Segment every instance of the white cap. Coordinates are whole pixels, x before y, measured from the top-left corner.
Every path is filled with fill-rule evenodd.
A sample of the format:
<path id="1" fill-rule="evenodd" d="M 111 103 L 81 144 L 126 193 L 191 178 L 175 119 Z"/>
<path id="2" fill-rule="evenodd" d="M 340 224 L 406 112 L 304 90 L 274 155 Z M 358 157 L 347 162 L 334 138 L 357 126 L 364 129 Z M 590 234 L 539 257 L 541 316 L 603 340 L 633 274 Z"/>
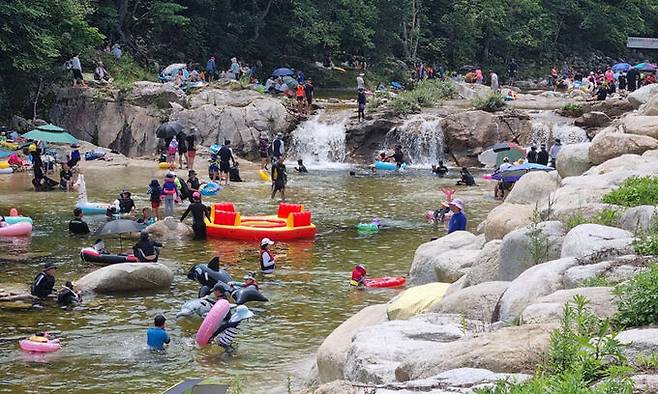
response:
<path id="1" fill-rule="evenodd" d="M 260 245 L 262 246 L 267 245 L 273 245 L 274 243 L 273 241 L 268 238 L 263 238 L 261 241 Z"/>

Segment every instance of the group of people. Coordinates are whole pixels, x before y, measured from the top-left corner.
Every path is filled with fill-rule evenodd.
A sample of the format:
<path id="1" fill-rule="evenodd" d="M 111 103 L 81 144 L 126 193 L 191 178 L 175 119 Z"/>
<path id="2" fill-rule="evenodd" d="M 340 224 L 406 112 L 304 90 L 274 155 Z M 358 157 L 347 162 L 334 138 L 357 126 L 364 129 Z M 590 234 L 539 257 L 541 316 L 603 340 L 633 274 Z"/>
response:
<path id="1" fill-rule="evenodd" d="M 164 138 L 164 143 L 162 147 L 162 153 L 159 161 L 166 161 L 172 170 L 176 168 L 176 158 L 178 154 L 178 164 L 179 168 L 186 168 L 190 170 L 194 169 L 194 165 L 196 154 L 196 142 L 195 129 L 192 129 L 191 133 L 187 134 L 181 131 L 177 135 Z"/>

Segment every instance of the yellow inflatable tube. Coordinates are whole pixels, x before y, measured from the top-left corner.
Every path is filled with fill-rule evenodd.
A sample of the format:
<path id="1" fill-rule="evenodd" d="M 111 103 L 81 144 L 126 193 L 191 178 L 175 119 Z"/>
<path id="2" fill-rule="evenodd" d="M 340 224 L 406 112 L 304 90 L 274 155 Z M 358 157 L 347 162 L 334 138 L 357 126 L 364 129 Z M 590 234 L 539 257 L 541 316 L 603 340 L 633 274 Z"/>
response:
<path id="1" fill-rule="evenodd" d="M 270 176 L 265 170 L 261 169 L 259 171 L 259 175 L 263 181 L 271 182 L 271 178 Z"/>
<path id="2" fill-rule="evenodd" d="M 1 161 L 0 164 L 0 169 L 5 169 L 10 167 L 9 163 L 7 162 L 9 161 Z"/>
<path id="3" fill-rule="evenodd" d="M 158 165 L 160 169 L 169 169 L 170 167 L 170 163 L 166 162 L 160 162 Z M 176 167 L 176 163 L 174 163 L 174 170 Z"/>
<path id="4" fill-rule="evenodd" d="M 442 299 L 450 284 L 437 282 L 410 288 L 406 290 L 396 297 L 389 305 L 387 313 L 390 320 L 405 320 L 422 313 L 429 309 L 432 304 Z"/>

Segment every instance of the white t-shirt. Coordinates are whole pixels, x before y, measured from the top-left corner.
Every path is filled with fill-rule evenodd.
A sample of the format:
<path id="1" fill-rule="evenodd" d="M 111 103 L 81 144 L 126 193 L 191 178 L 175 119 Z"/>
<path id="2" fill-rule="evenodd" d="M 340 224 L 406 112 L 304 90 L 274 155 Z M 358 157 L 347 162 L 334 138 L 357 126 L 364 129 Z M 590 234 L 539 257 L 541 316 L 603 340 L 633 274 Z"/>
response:
<path id="1" fill-rule="evenodd" d="M 261 256 L 262 260 L 262 264 L 264 268 L 270 268 L 274 266 L 275 265 L 275 261 L 273 257 L 272 259 L 267 251 L 263 251 Z"/>

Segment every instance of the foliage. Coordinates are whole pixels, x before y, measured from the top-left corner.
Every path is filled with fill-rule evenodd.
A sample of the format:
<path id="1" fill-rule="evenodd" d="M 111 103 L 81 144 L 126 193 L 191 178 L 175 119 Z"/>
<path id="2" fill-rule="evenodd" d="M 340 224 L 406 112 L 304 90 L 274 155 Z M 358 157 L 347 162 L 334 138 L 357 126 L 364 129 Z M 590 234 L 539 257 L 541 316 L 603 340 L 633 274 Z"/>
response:
<path id="1" fill-rule="evenodd" d="M 475 109 L 481 110 L 489 112 L 495 112 L 503 109 L 506 105 L 505 101 L 503 97 L 500 93 L 493 93 L 485 97 L 479 97 L 473 100 L 472 104 Z"/>
<path id="2" fill-rule="evenodd" d="M 603 210 L 599 211 L 593 215 L 592 222 L 598 224 L 613 227 L 619 226 L 619 221 L 621 217 L 621 214 L 619 210 L 614 208 L 604 208 Z"/>
<path id="3" fill-rule="evenodd" d="M 644 234 L 637 238 L 633 243 L 634 250 L 636 254 L 646 256 L 653 256 L 658 255 L 658 234 L 654 233 L 650 233 L 648 234 Z"/>
<path id="4" fill-rule="evenodd" d="M 583 215 L 581 211 L 574 211 L 576 212 L 572 213 L 565 219 L 564 220 L 563 224 L 565 225 L 566 229 L 567 232 L 581 224 L 589 223 L 590 221 Z"/>
<path id="5" fill-rule="evenodd" d="M 579 286 L 584 287 L 609 287 L 611 284 L 608 278 L 604 276 L 600 275 L 596 275 L 598 276 L 591 277 L 586 279 L 579 283 Z"/>
<path id="6" fill-rule="evenodd" d="M 561 107 L 562 113 L 565 115 L 573 117 L 578 117 L 582 115 L 583 115 L 584 111 L 583 107 L 581 104 L 575 103 L 567 103 Z"/>
<path id="7" fill-rule="evenodd" d="M 647 355 L 640 353 L 635 356 L 634 366 L 644 371 L 650 370 L 653 371 L 658 370 L 658 354 L 654 352 L 649 355 Z"/>
<path id="8" fill-rule="evenodd" d="M 550 241 L 548 237 L 538 225 L 542 221 L 541 217 L 541 213 L 538 207 L 535 208 L 531 217 L 531 221 L 527 235 L 527 250 L 531 257 L 533 264 L 535 265 L 543 263 L 547 261 L 549 255 Z"/>
<path id="9" fill-rule="evenodd" d="M 658 288 L 658 267 L 655 263 L 650 266 L 648 271 L 637 274 L 629 280 L 616 286 L 613 293 L 617 296 L 618 311 L 615 317 L 615 321 L 623 327 L 645 326 L 658 323 Z"/>
<path id="10" fill-rule="evenodd" d="M 621 186 L 603 196 L 602 201 L 606 203 L 630 207 L 645 205 L 658 205 L 658 177 L 650 176 L 644 177 L 632 177 L 625 180 Z"/>
<path id="11" fill-rule="evenodd" d="M 414 87 L 399 93 L 391 102 L 392 109 L 397 113 L 404 114 L 420 110 L 421 107 L 432 107 L 440 104 L 443 100 L 451 98 L 455 96 L 456 92 L 455 88 L 452 82 L 433 79 L 419 82 Z"/>
<path id="12" fill-rule="evenodd" d="M 145 69 L 141 66 L 132 58 L 130 54 L 125 54 L 118 60 L 113 56 L 105 53 L 101 58 L 106 69 L 113 78 L 113 84 L 121 89 L 127 89 L 136 81 L 155 81 L 155 76 L 156 74 Z"/>
<path id="13" fill-rule="evenodd" d="M 632 394 L 634 385 L 627 375 L 633 370 L 627 366 L 626 360 L 621 351 L 622 346 L 615 338 L 617 333 L 609 320 L 601 320 L 588 307 L 588 301 L 583 296 L 575 296 L 572 302 L 565 304 L 560 327 L 552 333 L 545 364 L 540 367 L 535 375 L 524 383 L 516 383 L 508 381 L 500 381 L 493 387 L 474 390 L 479 394 L 532 394 L 555 393 L 609 394 Z"/>

